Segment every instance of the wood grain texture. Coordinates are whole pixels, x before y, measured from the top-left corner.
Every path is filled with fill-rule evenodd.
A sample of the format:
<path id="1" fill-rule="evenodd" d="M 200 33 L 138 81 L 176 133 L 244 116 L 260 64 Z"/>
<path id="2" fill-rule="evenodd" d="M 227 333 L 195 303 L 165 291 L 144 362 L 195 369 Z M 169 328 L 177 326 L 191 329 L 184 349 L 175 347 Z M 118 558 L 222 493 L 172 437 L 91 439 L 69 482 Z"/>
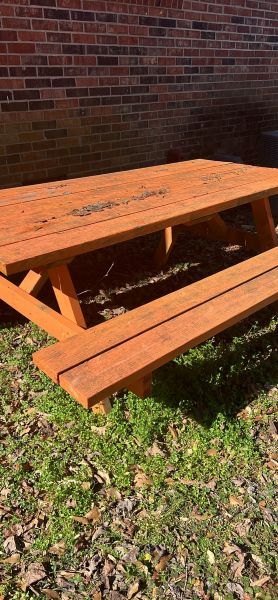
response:
<path id="1" fill-rule="evenodd" d="M 195 308 L 204 303 L 273 269 L 278 266 L 278 247 L 213 275 L 137 308 L 129 312 L 94 327 L 71 339 L 40 350 L 33 355 L 34 363 L 55 381 L 58 382 L 61 374 L 69 369 L 89 360 L 94 357 L 167 321 Z"/>
<path id="2" fill-rule="evenodd" d="M 171 173 L 185 172 L 187 170 L 191 172 L 207 169 L 211 166 L 215 169 L 215 161 L 200 159 L 196 159 L 169 165 L 167 164 L 100 175 L 50 182 L 0 190 L 0 207 L 15 204 L 19 204 L 36 200 L 41 200 L 67 196 L 74 193 L 93 192 L 99 189 L 119 184 L 124 187 L 126 184 L 137 181 L 147 181 L 155 177 L 166 177 Z M 216 162 L 220 169 L 222 165 L 226 166 L 231 163 Z"/>
<path id="3" fill-rule="evenodd" d="M 131 339 L 76 367 L 60 375 L 59 382 L 61 386 L 84 406 L 88 408 L 103 398 L 129 385 L 135 378 L 139 379 L 186 351 L 241 320 L 278 299 L 278 267 L 187 312 L 143 333 L 139 336 Z"/>
<path id="4" fill-rule="evenodd" d="M 266 250 L 275 246 L 277 246 L 278 242 L 270 206 L 269 199 L 267 198 L 263 198 L 252 203 L 253 216 L 258 234 L 260 245 L 262 251 Z"/>
<path id="5" fill-rule="evenodd" d="M 216 191 L 194 196 L 194 192 L 190 191 L 179 190 L 179 195 L 181 199 L 177 202 L 177 192 L 172 190 L 173 202 L 161 205 L 156 204 L 153 208 L 141 207 L 135 212 L 129 212 L 117 217 L 92 223 L 67 230 L 53 233 L 29 240 L 11 243 L 0 248 L 0 269 L 6 274 L 11 274 L 19 271 L 41 266 L 48 263 L 66 259 L 89 251 L 127 240 L 172 226 L 190 222 L 196 219 L 209 216 L 227 209 L 260 199 L 278 191 L 278 169 L 272 179 L 265 177 L 259 180 L 256 176 L 251 182 L 242 184 L 226 189 L 221 188 Z"/>
<path id="6" fill-rule="evenodd" d="M 60 340 L 70 337 L 77 333 L 81 332 L 82 328 L 50 308 L 46 305 L 35 298 L 0 275 L 0 298 L 10 306 L 39 326 L 52 336 Z"/>
<path id="7" fill-rule="evenodd" d="M 35 297 L 37 296 L 44 285 L 48 279 L 48 275 L 46 269 L 37 269 L 29 271 L 21 282 L 19 286 L 22 290 Z"/>
<path id="8" fill-rule="evenodd" d="M 86 329 L 86 324 L 78 298 L 75 290 L 69 270 L 68 265 L 59 265 L 48 270 L 48 273 L 56 299 L 62 315 L 63 315 L 68 319 L 74 322 L 81 327 Z"/>
<path id="9" fill-rule="evenodd" d="M 243 175 L 245 183 L 257 180 L 262 174 L 256 167 L 228 165 L 224 167 L 216 167 L 194 173 L 187 171 L 176 174 L 169 174 L 165 183 L 159 178 L 152 179 L 148 184 L 142 180 L 136 183 L 132 182 L 124 186 L 119 185 L 90 192 L 70 194 L 55 198 L 32 201 L 23 206 L 13 205 L 0 209 L 0 247 L 15 242 L 44 236 L 52 233 L 70 230 L 81 225 L 85 226 L 136 212 L 169 204 L 184 199 L 236 186 L 241 183 Z"/>

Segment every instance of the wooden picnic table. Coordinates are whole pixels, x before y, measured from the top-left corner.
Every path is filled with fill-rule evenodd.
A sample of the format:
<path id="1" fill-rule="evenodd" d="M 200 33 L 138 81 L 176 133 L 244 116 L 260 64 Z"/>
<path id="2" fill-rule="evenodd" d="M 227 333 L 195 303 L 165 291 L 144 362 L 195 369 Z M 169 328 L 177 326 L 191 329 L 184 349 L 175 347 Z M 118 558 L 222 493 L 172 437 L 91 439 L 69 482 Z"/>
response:
<path id="1" fill-rule="evenodd" d="M 157 264 L 164 264 L 182 227 L 190 227 L 192 234 L 242 245 L 247 248 L 262 251 L 272 248 L 278 243 L 267 197 L 278 193 L 278 170 L 245 165 L 200 159 L 121 172 L 30 186 L 0 190 L 0 269 L 4 276 L 0 276 L 0 298 L 60 341 L 84 330 L 86 325 L 70 273 L 68 264 L 78 255 L 161 230 L 161 240 L 155 256 Z M 251 202 L 256 229 L 256 233 L 228 226 L 219 212 Z M 56 311 L 39 301 L 36 297 L 47 278 L 50 279 L 60 311 Z M 8 276 L 27 271 L 19 285 L 12 283 Z"/>

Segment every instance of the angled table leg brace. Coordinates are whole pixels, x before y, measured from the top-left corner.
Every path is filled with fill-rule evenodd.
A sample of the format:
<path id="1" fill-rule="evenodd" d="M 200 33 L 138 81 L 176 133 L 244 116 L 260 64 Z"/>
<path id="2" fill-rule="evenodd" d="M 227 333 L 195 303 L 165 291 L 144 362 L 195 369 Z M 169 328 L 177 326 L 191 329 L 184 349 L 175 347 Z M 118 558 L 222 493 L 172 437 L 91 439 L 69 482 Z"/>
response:
<path id="1" fill-rule="evenodd" d="M 0 276 L 0 291 L 2 299 L 19 312 L 45 330 L 48 334 L 61 340 L 79 333 L 87 327 L 71 276 L 68 266 L 69 259 L 65 264 L 60 264 L 30 270 L 24 278 L 18 287 L 10 282 L 5 278 Z M 49 277 L 61 314 L 36 299 L 37 295 Z M 110 400 L 107 398 L 93 406 L 92 411 L 99 414 L 106 414 L 110 412 L 111 408 Z"/>
<path id="2" fill-rule="evenodd" d="M 163 267 L 166 263 L 173 249 L 179 234 L 185 226 L 193 236 L 202 237 L 214 241 L 226 241 L 230 243 L 241 245 L 248 250 L 259 250 L 264 251 L 270 249 L 278 244 L 278 240 L 275 228 L 268 197 L 251 202 L 251 205 L 256 228 L 256 232 L 248 232 L 241 228 L 228 225 L 219 213 L 209 217 L 193 221 L 185 224 L 167 228 L 162 232 L 160 241 L 154 256 L 154 262 L 157 267 Z"/>

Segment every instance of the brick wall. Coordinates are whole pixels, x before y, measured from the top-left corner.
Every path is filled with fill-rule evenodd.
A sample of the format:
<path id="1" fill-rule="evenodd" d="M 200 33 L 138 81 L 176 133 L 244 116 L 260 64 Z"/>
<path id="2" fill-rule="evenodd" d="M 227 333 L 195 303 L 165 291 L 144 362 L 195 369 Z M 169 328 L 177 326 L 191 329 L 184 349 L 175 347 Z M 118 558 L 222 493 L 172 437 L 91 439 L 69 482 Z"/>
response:
<path id="1" fill-rule="evenodd" d="M 0 186 L 78 176 L 165 161 L 167 150 L 172 147 L 182 147 L 185 158 L 210 155 L 216 152 L 234 153 L 250 162 L 254 160 L 259 130 L 278 127 L 277 107 L 278 33 L 277 0 L 129 0 L 118 1 L 88 0 L 0 0 Z"/>

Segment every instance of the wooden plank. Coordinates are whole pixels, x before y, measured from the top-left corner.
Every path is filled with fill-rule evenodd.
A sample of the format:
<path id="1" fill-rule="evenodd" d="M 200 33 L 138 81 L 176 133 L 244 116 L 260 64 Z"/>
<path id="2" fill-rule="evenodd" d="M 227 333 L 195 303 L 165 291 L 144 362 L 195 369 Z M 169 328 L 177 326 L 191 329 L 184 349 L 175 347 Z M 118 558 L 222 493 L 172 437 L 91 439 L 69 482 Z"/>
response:
<path id="1" fill-rule="evenodd" d="M 81 327 L 86 329 L 86 324 L 78 298 L 75 290 L 69 270 L 67 265 L 59 265 L 48 270 L 48 274 L 62 315 L 63 315 L 68 319 L 74 322 Z"/>
<path id="2" fill-rule="evenodd" d="M 231 189 L 223 190 L 184 200 L 168 205 L 146 210 L 106 221 L 92 224 L 66 231 L 43 236 L 39 238 L 16 243 L 0 248 L 0 270 L 6 274 L 10 274 L 59 260 L 61 261 L 67 258 L 154 232 L 170 226 L 181 224 L 250 202 L 257 200 L 273 193 L 278 193 L 278 182 L 277 177 L 271 182 L 257 181 Z"/>
<path id="3" fill-rule="evenodd" d="M 278 239 L 276 233 L 272 214 L 269 201 L 267 197 L 256 201 L 252 203 L 253 216 L 258 234 L 259 239 L 262 252 L 263 251 L 278 245 Z"/>
<path id="4" fill-rule="evenodd" d="M 161 184 L 161 178 L 151 182 L 151 187 L 141 183 L 128 185 L 124 187 L 118 186 L 96 192 L 92 198 L 92 193 L 74 195 L 64 198 L 41 201 L 29 202 L 19 214 L 17 206 L 10 206 L 0 212 L 0 246 L 38 237 L 79 227 L 81 223 L 85 226 L 109 219 L 173 203 L 181 200 L 236 187 L 244 181 L 245 185 L 254 181 L 259 181 L 259 176 L 265 178 L 264 169 L 253 167 L 228 165 L 227 169 L 220 175 L 218 171 L 202 176 L 182 173 L 178 176 L 168 176 L 166 187 Z M 278 169 L 274 181 L 277 185 L 278 177 Z"/>
<path id="5" fill-rule="evenodd" d="M 40 350 L 33 355 L 34 363 L 55 381 L 58 382 L 60 374 L 67 370 L 88 360 L 117 345 L 167 321 L 208 301 L 278 266 L 278 249 L 276 248 L 222 271 L 133 310 L 94 327 L 68 341 L 50 346 Z"/>
<path id="6" fill-rule="evenodd" d="M 28 203 L 23 210 L 13 204 L 0 212 L 0 246 L 20 241 L 43 236 L 52 233 L 72 229 L 81 225 L 87 225 L 139 211 L 176 202 L 182 199 L 193 197 L 231 187 L 235 187 L 241 183 L 243 174 L 245 183 L 255 181 L 259 174 L 258 169 L 248 166 L 237 168 L 233 165 L 228 165 L 220 176 L 219 170 L 201 176 L 199 172 L 195 176 L 190 173 L 181 173 L 177 176 L 171 175 L 167 178 L 167 183 L 163 184 L 160 177 L 147 185 L 143 182 L 129 184 L 124 187 L 120 185 L 97 191 L 92 195 L 91 191 L 83 194 L 76 194 L 56 199 L 33 201 Z"/>
<path id="7" fill-rule="evenodd" d="M 26 275 L 21 283 L 20 282 L 19 288 L 20 288 L 32 296 L 36 297 L 44 285 L 48 278 L 48 274 L 46 269 L 35 269 L 29 271 Z"/>
<path id="8" fill-rule="evenodd" d="M 60 340 L 64 339 L 82 331 L 82 328 L 50 308 L 35 298 L 31 296 L 25 291 L 21 289 L 0 275 L 0 297 L 3 301 L 46 331 L 50 335 Z"/>
<path id="9" fill-rule="evenodd" d="M 220 170 L 222 166 L 226 166 L 232 163 L 200 159 L 193 160 L 170 164 L 158 165 L 149 167 L 85 177 L 30 185 L 22 187 L 11 188 L 0 190 L 0 207 L 12 204 L 19 204 L 35 200 L 40 200 L 59 197 L 75 193 L 82 193 L 85 191 L 92 191 L 119 184 L 123 186 L 129 183 L 137 181 L 148 181 L 154 177 L 164 177 L 170 174 L 188 171 L 192 172 L 217 166 Z"/>
<path id="10" fill-rule="evenodd" d="M 256 278 L 181 315 L 126 342 L 124 346 L 120 345 L 60 375 L 59 381 L 61 386 L 84 406 L 88 408 L 104 396 L 108 396 L 124 387 L 129 387 L 130 382 L 135 378 L 139 379 L 186 351 L 243 319 L 278 299 L 278 267 Z"/>

